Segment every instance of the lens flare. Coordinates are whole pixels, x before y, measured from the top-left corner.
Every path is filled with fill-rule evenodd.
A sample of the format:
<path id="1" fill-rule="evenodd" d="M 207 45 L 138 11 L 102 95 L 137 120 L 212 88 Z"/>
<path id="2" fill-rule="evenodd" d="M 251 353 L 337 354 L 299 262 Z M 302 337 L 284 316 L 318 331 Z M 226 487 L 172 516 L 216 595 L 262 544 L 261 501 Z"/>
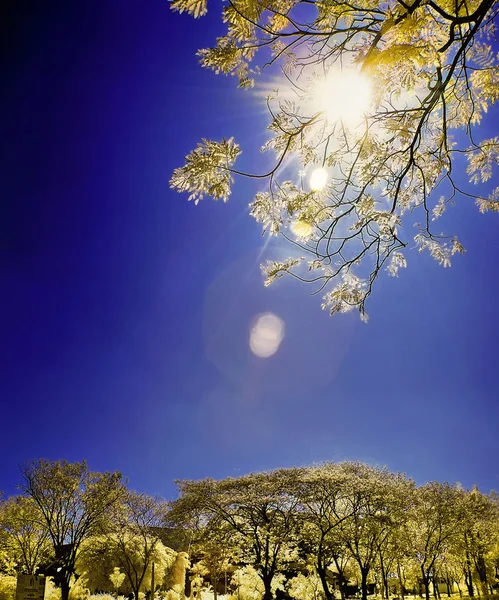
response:
<path id="1" fill-rule="evenodd" d="M 272 313 L 265 313 L 258 316 L 253 323 L 250 333 L 249 343 L 251 351 L 257 356 L 261 358 L 268 358 L 276 353 L 284 337 L 285 331 L 284 321 Z"/>

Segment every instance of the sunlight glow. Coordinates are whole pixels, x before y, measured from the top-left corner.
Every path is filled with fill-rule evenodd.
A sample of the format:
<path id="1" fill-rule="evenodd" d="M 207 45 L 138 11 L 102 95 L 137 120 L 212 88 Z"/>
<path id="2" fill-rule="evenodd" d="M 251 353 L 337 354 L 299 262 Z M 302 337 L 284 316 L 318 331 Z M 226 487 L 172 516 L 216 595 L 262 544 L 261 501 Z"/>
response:
<path id="1" fill-rule="evenodd" d="M 311 190 L 316 191 L 323 189 L 326 186 L 328 178 L 328 172 L 323 168 L 317 168 L 311 174 L 309 182 Z"/>
<path id="2" fill-rule="evenodd" d="M 284 321 L 272 313 L 265 313 L 258 316 L 253 323 L 250 332 L 249 344 L 252 353 L 261 358 L 267 358 L 276 353 L 284 337 L 285 330 Z"/>
<path id="3" fill-rule="evenodd" d="M 325 113 L 328 121 L 335 122 L 341 120 L 347 128 L 354 128 L 361 124 L 371 102 L 371 87 L 369 79 L 354 69 L 347 69 L 343 70 L 332 70 L 316 85 L 315 94 L 320 111 Z"/>

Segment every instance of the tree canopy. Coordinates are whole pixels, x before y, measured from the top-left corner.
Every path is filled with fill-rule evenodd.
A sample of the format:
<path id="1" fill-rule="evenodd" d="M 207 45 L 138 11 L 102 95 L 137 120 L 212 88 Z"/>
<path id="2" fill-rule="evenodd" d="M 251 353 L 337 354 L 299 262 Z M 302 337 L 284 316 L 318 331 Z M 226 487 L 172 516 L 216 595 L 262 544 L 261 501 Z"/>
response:
<path id="1" fill-rule="evenodd" d="M 39 510 L 41 524 L 52 544 L 55 571 L 53 576 L 57 585 L 61 588 L 62 600 L 68 600 L 72 576 L 76 574 L 75 566 L 79 550 L 84 540 L 97 531 L 112 508 L 123 497 L 124 489 L 121 473 L 95 473 L 90 471 L 86 463 L 69 463 L 65 461 L 51 461 L 40 459 L 27 464 L 22 470 L 23 480 L 21 489 L 33 502 Z"/>
<path id="2" fill-rule="evenodd" d="M 323 293 L 323 307 L 333 313 L 357 309 L 365 321 L 365 304 L 381 271 L 395 277 L 406 266 L 408 249 L 428 252 L 442 267 L 449 267 L 452 255 L 466 251 L 455 235 L 442 233 L 436 221 L 455 200 L 475 201 L 480 212 L 499 212 L 499 187 L 491 187 L 492 170 L 499 158 L 499 139 L 479 127 L 485 112 L 499 99 L 499 62 L 494 44 L 499 6 L 494 0 L 229 0 L 221 15 L 228 28 L 212 48 L 199 50 L 200 64 L 218 73 L 236 75 L 240 87 L 250 88 L 266 68 L 274 75 L 267 98 L 270 137 L 262 149 L 272 155 L 265 173 L 244 173 L 234 167 L 242 148 L 233 138 L 214 140 L 203 139 L 186 158 L 185 166 L 175 169 L 170 185 L 197 203 L 206 195 L 225 202 L 229 199 L 235 176 L 248 176 L 263 183 L 250 206 L 251 214 L 269 235 L 280 235 L 289 242 L 289 258 L 262 264 L 266 285 L 287 274 L 315 285 L 315 291 Z M 172 0 L 172 9 L 200 18 L 208 9 L 206 0 Z"/>
<path id="3" fill-rule="evenodd" d="M 28 574 L 34 574 L 38 566 L 50 557 L 49 536 L 41 511 L 32 498 L 21 496 L 14 496 L 0 504 L 0 530 L 4 538 L 3 546 L 8 552 L 10 558 L 15 561 L 21 571 Z"/>

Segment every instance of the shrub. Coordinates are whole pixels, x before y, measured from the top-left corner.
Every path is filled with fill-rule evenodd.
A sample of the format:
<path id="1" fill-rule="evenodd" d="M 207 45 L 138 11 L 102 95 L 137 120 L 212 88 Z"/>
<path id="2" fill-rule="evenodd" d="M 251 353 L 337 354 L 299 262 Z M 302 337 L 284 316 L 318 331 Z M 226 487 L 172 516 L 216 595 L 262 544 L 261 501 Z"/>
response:
<path id="1" fill-rule="evenodd" d="M 14 600 L 15 596 L 16 588 L 16 577 L 11 575 L 0 575 L 0 600 Z"/>

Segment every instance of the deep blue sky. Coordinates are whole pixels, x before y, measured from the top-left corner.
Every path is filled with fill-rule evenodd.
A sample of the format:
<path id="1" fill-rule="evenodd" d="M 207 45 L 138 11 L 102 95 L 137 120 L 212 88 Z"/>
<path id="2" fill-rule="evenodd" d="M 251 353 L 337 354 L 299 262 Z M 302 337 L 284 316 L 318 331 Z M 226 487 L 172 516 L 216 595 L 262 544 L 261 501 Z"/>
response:
<path id="1" fill-rule="evenodd" d="M 455 209 L 442 218 L 442 228 L 457 235 L 469 251 L 446 270 L 413 249 L 408 254 L 409 268 L 396 280 L 383 276 L 368 306 L 371 322 L 362 325 L 355 314 L 330 318 L 307 287 L 285 282 L 264 289 L 257 263 L 264 240 L 246 210 L 253 188 L 239 182 L 227 206 L 205 199 L 197 207 L 167 187 L 171 174 L 201 137 L 235 136 L 244 149 L 264 142 L 266 121 L 261 104 L 252 94 L 236 90 L 235 81 L 200 69 L 194 53 L 222 32 L 217 11 L 198 21 L 169 12 L 167 0 L 12 2 L 2 19 L 1 162 L 1 379 L 0 490 L 12 494 L 19 479 L 19 465 L 32 458 L 87 460 L 93 470 L 121 470 L 135 489 L 172 498 L 175 478 L 218 477 L 324 460 L 359 459 L 405 471 L 420 482 L 434 478 L 483 487 L 499 489 L 499 392 L 497 380 L 499 215 L 481 215 L 469 200 L 459 200 Z M 266 361 L 250 355 L 247 331 L 257 313 L 273 311 L 285 321 L 288 333 L 278 353 Z M 256 168 L 252 161 L 249 150 L 241 162 Z M 494 124 L 493 112 L 484 127 Z M 279 244 L 268 252 L 281 253 Z"/>

